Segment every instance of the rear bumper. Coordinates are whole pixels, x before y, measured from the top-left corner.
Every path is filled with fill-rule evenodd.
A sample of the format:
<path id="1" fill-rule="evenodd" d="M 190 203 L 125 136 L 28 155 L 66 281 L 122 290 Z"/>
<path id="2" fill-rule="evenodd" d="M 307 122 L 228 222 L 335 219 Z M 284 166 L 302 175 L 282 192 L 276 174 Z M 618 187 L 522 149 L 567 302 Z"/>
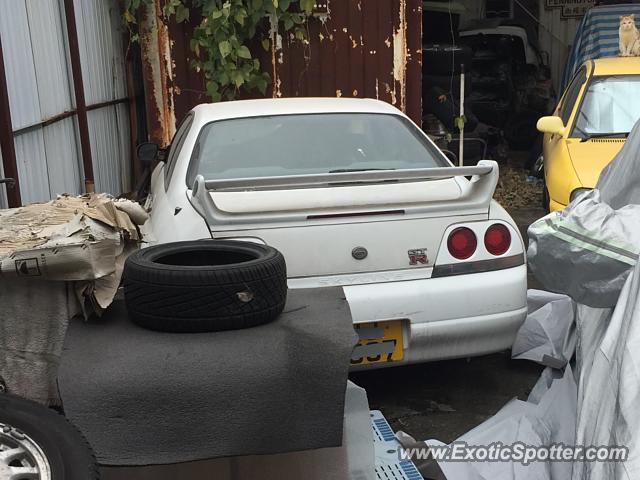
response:
<path id="1" fill-rule="evenodd" d="M 526 265 L 491 272 L 381 284 L 349 286 L 343 288 L 350 306 L 354 323 L 398 319 L 404 319 L 404 359 L 399 362 L 369 365 L 361 368 L 372 368 L 480 355 L 500 351 L 511 347 L 517 332 L 527 314 L 526 290 L 527 286 Z"/>

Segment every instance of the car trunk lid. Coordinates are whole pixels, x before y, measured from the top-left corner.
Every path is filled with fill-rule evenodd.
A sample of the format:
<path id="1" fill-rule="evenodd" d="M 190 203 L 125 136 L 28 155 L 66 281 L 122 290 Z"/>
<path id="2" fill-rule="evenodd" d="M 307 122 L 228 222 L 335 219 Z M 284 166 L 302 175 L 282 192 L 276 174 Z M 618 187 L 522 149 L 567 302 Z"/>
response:
<path id="1" fill-rule="evenodd" d="M 451 224 L 488 218 L 489 205 L 497 179 L 497 165 L 492 161 L 481 168 L 457 168 L 423 169 L 431 171 L 412 178 L 406 172 L 359 172 L 355 174 L 293 178 L 205 182 L 197 179 L 191 202 L 206 220 L 214 238 L 258 239 L 282 251 L 286 258 L 289 278 L 392 271 L 403 269 L 423 269 L 428 277 L 446 228 Z M 459 175 L 481 173 L 470 182 Z"/>

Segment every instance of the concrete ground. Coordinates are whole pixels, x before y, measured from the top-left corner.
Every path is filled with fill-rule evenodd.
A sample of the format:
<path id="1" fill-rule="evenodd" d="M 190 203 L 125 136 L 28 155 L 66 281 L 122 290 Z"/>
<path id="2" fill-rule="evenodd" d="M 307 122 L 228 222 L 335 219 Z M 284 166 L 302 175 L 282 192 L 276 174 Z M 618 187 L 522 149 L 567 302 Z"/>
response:
<path id="1" fill-rule="evenodd" d="M 461 359 L 354 373 L 350 379 L 367 390 L 371 408 L 381 410 L 390 422 L 394 430 L 403 430 L 418 440 L 435 439 L 448 443 L 495 414 L 501 407 L 515 396 L 524 401 L 544 368 L 534 363 L 521 360 L 511 360 L 509 351 L 470 359 Z M 532 222 L 544 215 L 544 211 L 538 208 L 510 212 L 526 240 L 526 229 Z M 529 288 L 541 288 L 536 279 L 529 273 Z"/>

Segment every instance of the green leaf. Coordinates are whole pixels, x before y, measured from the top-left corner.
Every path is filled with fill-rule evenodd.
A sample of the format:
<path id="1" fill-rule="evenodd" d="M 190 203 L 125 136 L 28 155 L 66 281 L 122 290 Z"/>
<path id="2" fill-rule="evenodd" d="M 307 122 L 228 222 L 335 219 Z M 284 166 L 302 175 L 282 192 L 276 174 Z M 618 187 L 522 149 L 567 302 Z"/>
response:
<path id="1" fill-rule="evenodd" d="M 280 0 L 279 7 L 282 11 L 287 11 L 289 8 L 291 1 L 292 0 Z"/>
<path id="2" fill-rule="evenodd" d="M 265 51 L 269 51 L 271 44 L 270 39 L 268 38 L 264 38 L 261 43 L 263 48 Z"/>
<path id="3" fill-rule="evenodd" d="M 251 54 L 249 50 L 246 46 L 242 45 L 238 50 L 237 48 L 236 54 L 241 58 L 249 59 L 251 58 Z"/>
<path id="4" fill-rule="evenodd" d="M 241 25 L 244 25 L 245 19 L 247 18 L 247 14 L 246 9 L 242 8 L 237 11 L 234 17 L 236 22 Z"/>
<path id="5" fill-rule="evenodd" d="M 180 4 L 176 9 L 176 21 L 177 23 L 181 23 L 189 19 L 190 13 L 189 9 L 187 8 L 182 4 Z"/>
<path id="6" fill-rule="evenodd" d="M 135 17 L 132 14 L 129 10 L 125 10 L 123 16 L 126 23 L 136 23 Z"/>
<path id="7" fill-rule="evenodd" d="M 252 0 L 252 8 L 255 10 L 259 10 L 263 5 L 263 0 Z"/>
<path id="8" fill-rule="evenodd" d="M 464 115 L 460 117 L 455 117 L 454 122 L 454 124 L 458 130 L 463 130 L 464 126 L 466 122 L 466 118 Z"/>
<path id="9" fill-rule="evenodd" d="M 231 46 L 229 42 L 227 41 L 221 41 L 218 46 L 220 53 L 224 59 L 225 58 L 231 53 Z"/>
<path id="10" fill-rule="evenodd" d="M 229 76 L 225 71 L 221 71 L 220 73 L 219 71 L 218 77 L 217 77 L 221 85 L 228 85 L 230 82 L 231 81 Z"/>
<path id="11" fill-rule="evenodd" d="M 305 34 L 303 30 L 299 29 L 297 29 L 295 33 L 295 37 L 297 40 L 302 41 L 305 39 Z"/>
<path id="12" fill-rule="evenodd" d="M 313 13 L 313 9 L 315 4 L 315 0 L 300 0 L 300 7 L 307 15 L 311 15 Z"/>
<path id="13" fill-rule="evenodd" d="M 163 8 L 163 12 L 164 16 L 169 17 L 175 14 L 176 11 L 174 6 L 173 3 L 167 3 Z"/>
<path id="14" fill-rule="evenodd" d="M 240 87 L 245 83 L 245 79 L 243 74 L 241 71 L 237 70 L 232 75 L 233 82 L 235 83 L 236 87 Z"/>
<path id="15" fill-rule="evenodd" d="M 213 19 L 217 19 L 223 16 L 223 12 L 220 10 L 215 10 L 211 13 L 210 17 Z"/>
<path id="16" fill-rule="evenodd" d="M 293 21 L 290 17 L 286 17 L 284 20 L 284 25 L 285 31 L 287 31 L 291 29 L 294 25 L 294 23 Z"/>
<path id="17" fill-rule="evenodd" d="M 255 88 L 256 88 L 260 91 L 262 95 L 265 95 L 268 84 L 268 83 L 267 79 L 263 76 L 259 76 L 253 81 Z"/>
<path id="18" fill-rule="evenodd" d="M 219 84 L 214 81 L 208 81 L 206 84 L 206 89 L 208 94 L 210 95 L 215 92 L 219 91 Z"/>

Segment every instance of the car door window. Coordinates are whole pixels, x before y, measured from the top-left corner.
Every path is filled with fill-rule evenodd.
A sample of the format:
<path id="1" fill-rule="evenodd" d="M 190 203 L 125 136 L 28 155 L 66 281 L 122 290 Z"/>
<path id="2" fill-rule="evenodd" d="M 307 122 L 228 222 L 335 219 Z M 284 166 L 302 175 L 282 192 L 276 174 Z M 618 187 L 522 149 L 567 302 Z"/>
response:
<path id="1" fill-rule="evenodd" d="M 562 105 L 559 114 L 565 125 L 567 125 L 575 106 L 579 93 L 586 80 L 586 68 L 582 67 L 578 72 L 569 86 L 564 97 Z"/>
<path id="2" fill-rule="evenodd" d="M 193 120 L 193 115 L 188 115 L 179 127 L 172 141 L 167 158 L 165 173 L 165 190 L 167 189 L 177 161 L 177 157 L 178 157 Z"/>

